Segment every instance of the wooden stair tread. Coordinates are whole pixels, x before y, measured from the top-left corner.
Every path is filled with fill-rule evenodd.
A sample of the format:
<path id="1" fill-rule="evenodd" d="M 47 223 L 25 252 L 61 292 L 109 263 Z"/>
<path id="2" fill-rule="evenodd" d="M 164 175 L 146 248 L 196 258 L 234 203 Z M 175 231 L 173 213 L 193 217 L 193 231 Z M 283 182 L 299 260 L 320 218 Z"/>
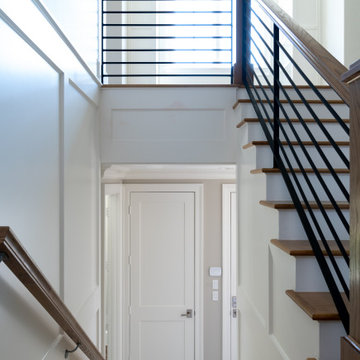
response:
<path id="1" fill-rule="evenodd" d="M 307 240 L 286 240 L 272 239 L 271 242 L 273 245 L 277 247 L 291 256 L 314 256 L 314 254 L 309 241 Z M 331 241 L 327 241 L 332 252 L 333 256 L 341 256 L 341 253 L 336 243 L 337 242 L 333 240 L 329 240 Z M 349 240 L 343 240 L 341 241 L 348 255 L 350 254 L 350 244 Z M 322 243 L 319 241 L 321 247 L 324 255 L 327 255 Z"/>
<path id="2" fill-rule="evenodd" d="M 247 123 L 258 123 L 260 119 L 256 118 L 246 118 L 236 125 L 238 129 Z M 335 119 L 320 119 L 322 123 L 332 123 L 336 124 L 339 122 Z M 313 119 L 302 119 L 307 123 L 315 123 L 317 122 Z M 290 119 L 292 123 L 300 123 L 300 120 L 298 119 Z M 281 119 L 279 120 L 283 123 L 287 123 L 287 120 L 285 119 Z M 350 123 L 349 119 L 344 119 L 342 120 L 346 123 Z"/>
<path id="3" fill-rule="evenodd" d="M 334 91 L 332 87 L 328 85 L 316 85 L 314 84 L 317 89 L 323 89 L 330 90 Z M 308 85 L 297 85 L 295 84 L 298 89 L 303 89 L 312 90 L 312 88 Z M 282 85 L 284 89 L 294 89 L 294 86 L 290 85 Z M 265 89 L 269 89 L 271 88 L 267 85 L 263 85 L 261 86 Z M 238 85 L 238 88 L 246 88 L 245 85 L 240 85 L 242 84 Z M 255 88 L 261 88 L 260 85 L 254 85 Z"/>
<path id="4" fill-rule="evenodd" d="M 281 173 L 280 169 L 276 168 L 261 168 L 257 169 L 254 169 L 249 172 L 252 174 L 268 174 Z M 346 168 L 336 168 L 338 169 L 334 169 L 335 173 L 340 174 L 349 174 L 350 170 Z M 321 173 L 330 173 L 330 170 L 327 168 L 317 168 L 320 174 Z M 310 168 L 306 168 L 304 169 L 306 173 L 314 173 L 314 169 Z M 297 168 L 293 169 L 295 173 L 301 173 L 301 169 Z M 290 173 L 290 169 L 286 169 L 288 173 L 289 171 Z"/>
<path id="5" fill-rule="evenodd" d="M 321 321 L 321 320 L 325 321 L 334 320 L 340 320 L 339 315 L 331 296 L 329 292 L 297 292 L 293 290 L 287 290 L 286 293 L 311 319 Z"/>
<path id="6" fill-rule="evenodd" d="M 238 99 L 233 106 L 234 111 L 238 105 L 242 103 L 251 103 L 251 99 Z M 328 103 L 334 105 L 339 104 L 346 105 L 344 101 L 342 100 L 327 100 Z M 307 100 L 308 104 L 318 104 L 320 105 L 324 103 L 320 100 L 316 100 L 311 99 Z M 296 99 L 291 101 L 295 104 L 304 104 L 303 100 Z M 257 103 L 267 103 L 267 102 L 266 98 L 262 100 L 256 100 Z M 280 103 L 285 104 L 289 103 L 287 99 L 282 99 L 281 98 Z M 274 103 L 274 100 L 271 100 L 271 103 Z"/>
<path id="7" fill-rule="evenodd" d="M 243 149 L 247 149 L 254 146 L 269 146 L 269 145 L 268 141 L 264 140 L 260 140 L 258 141 L 252 141 L 244 145 L 243 144 Z M 348 141 L 338 141 L 335 143 L 339 146 L 350 146 L 350 142 Z M 326 141 L 318 141 L 319 146 L 332 146 L 330 142 Z M 302 142 L 304 146 L 314 146 L 313 142 L 311 141 L 304 141 Z M 299 143 L 296 141 L 290 141 L 291 145 L 295 146 L 299 146 Z M 285 141 L 281 141 L 281 145 L 288 146 L 288 143 Z"/>
<path id="8" fill-rule="evenodd" d="M 264 206 L 274 209 L 279 210 L 290 210 L 295 209 L 295 205 L 290 201 L 277 201 L 261 200 L 259 203 Z M 337 202 L 337 206 L 338 205 L 340 209 L 345 209 L 343 210 L 349 209 L 349 203 L 347 202 Z M 329 202 L 322 202 L 324 209 L 330 210 L 334 209 L 332 204 Z M 312 209 L 317 209 L 319 208 L 316 202 L 309 202 Z M 302 203 L 303 208 L 305 209 L 306 207 L 304 203 Z"/>

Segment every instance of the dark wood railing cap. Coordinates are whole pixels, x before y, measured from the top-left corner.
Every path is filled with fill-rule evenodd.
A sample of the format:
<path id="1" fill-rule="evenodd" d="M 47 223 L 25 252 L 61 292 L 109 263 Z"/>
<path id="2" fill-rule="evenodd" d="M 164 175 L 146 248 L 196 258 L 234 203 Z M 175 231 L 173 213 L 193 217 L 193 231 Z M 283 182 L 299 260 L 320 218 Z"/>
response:
<path id="1" fill-rule="evenodd" d="M 350 105 L 350 93 L 347 85 L 340 80 L 341 77 L 348 69 L 333 56 L 317 41 L 289 16 L 281 7 L 271 0 L 256 0 L 262 8 L 279 27 L 292 43 L 300 52 L 312 65 L 325 80 L 337 93 L 344 101 L 346 104 Z"/>
<path id="2" fill-rule="evenodd" d="M 342 81 L 348 84 L 360 77 L 360 58 L 359 60 L 352 64 L 350 67 L 349 71 L 348 71 L 342 75 L 341 80 Z"/>

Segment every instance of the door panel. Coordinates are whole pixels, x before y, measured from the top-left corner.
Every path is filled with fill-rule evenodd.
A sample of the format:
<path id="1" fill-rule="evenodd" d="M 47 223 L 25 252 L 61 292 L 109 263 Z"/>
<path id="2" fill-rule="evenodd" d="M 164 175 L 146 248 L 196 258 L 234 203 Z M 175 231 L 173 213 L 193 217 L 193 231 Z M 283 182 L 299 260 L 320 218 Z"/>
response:
<path id="1" fill-rule="evenodd" d="M 130 218 L 130 251 L 131 255 L 130 290 L 130 360 L 194 360 L 194 319 L 183 316 L 187 309 L 194 309 L 194 193 L 152 192 L 132 192 L 130 196 L 131 213 Z"/>

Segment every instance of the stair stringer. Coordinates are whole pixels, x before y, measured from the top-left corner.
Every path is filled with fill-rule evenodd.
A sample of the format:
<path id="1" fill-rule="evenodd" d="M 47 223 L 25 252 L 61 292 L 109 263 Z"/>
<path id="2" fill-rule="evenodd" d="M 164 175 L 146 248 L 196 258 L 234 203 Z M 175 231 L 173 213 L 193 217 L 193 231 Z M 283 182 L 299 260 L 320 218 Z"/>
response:
<path id="1" fill-rule="evenodd" d="M 279 212 L 260 206 L 258 202 L 266 197 L 266 176 L 255 176 L 250 174 L 250 170 L 254 167 L 255 161 L 254 154 L 246 154 L 241 150 L 238 166 L 239 252 L 239 278 L 238 297 L 239 301 L 240 351 L 240 360 L 256 360 L 260 359 L 275 360 L 283 359 L 302 360 L 318 352 L 319 337 L 318 324 L 308 319 L 287 297 L 284 291 L 288 288 L 295 288 L 296 282 L 295 262 L 290 258 L 288 269 L 286 273 L 286 280 L 278 277 L 274 278 L 277 274 L 274 264 L 278 263 L 277 255 L 270 246 L 270 239 L 279 236 Z M 298 343 L 300 337 L 302 344 L 308 344 L 294 349 L 291 344 Z M 286 303 L 283 313 L 278 314 L 279 305 Z M 285 339 L 283 332 L 278 331 L 279 327 L 288 330 Z M 295 329 L 294 324 L 299 324 L 301 329 Z M 285 320 L 278 319 L 279 316 Z"/>
<path id="2" fill-rule="evenodd" d="M 296 259 L 291 257 L 270 245 L 270 238 L 281 238 L 280 212 L 260 206 L 258 201 L 269 198 L 270 188 L 265 175 L 251 175 L 250 170 L 256 168 L 256 148 L 243 150 L 242 146 L 249 141 L 248 132 L 240 129 L 238 139 L 239 149 L 237 163 L 238 167 L 239 253 L 239 279 L 238 296 L 239 300 L 240 352 L 240 360 L 256 360 L 264 358 L 271 360 L 285 359 L 302 360 L 312 356 L 326 360 L 336 359 L 337 354 L 330 358 L 331 350 L 325 356 L 323 344 L 330 339 L 325 334 L 337 333 L 329 323 L 313 321 L 295 304 L 285 294 L 286 289 L 297 289 Z M 241 113 L 249 114 L 249 109 L 244 109 Z M 340 322 L 333 322 L 337 328 Z M 292 218 L 295 224 L 299 219 Z M 298 215 L 294 212 L 294 218 Z"/>

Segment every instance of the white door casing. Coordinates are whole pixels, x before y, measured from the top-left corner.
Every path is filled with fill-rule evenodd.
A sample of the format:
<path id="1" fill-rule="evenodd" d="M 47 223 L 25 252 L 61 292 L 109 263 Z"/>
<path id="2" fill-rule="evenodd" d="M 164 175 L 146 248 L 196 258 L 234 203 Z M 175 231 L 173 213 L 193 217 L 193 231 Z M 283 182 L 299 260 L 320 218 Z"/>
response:
<path id="1" fill-rule="evenodd" d="M 137 360 L 195 360 L 202 359 L 202 310 L 200 305 L 202 301 L 201 271 L 202 267 L 201 215 L 202 185 L 149 184 L 125 185 L 127 211 L 125 244 L 127 257 L 124 279 L 128 295 L 124 310 L 127 321 L 124 341 L 125 347 L 124 359 Z M 181 316 L 188 310 L 192 310 L 192 317 Z"/>
<path id="2" fill-rule="evenodd" d="M 223 235 L 222 244 L 223 284 L 223 312 L 222 335 L 222 360 L 238 360 L 238 320 L 237 301 L 236 297 L 237 293 L 237 217 L 236 184 L 223 184 L 222 199 L 222 212 L 223 216 L 222 223 L 222 231 Z"/>

